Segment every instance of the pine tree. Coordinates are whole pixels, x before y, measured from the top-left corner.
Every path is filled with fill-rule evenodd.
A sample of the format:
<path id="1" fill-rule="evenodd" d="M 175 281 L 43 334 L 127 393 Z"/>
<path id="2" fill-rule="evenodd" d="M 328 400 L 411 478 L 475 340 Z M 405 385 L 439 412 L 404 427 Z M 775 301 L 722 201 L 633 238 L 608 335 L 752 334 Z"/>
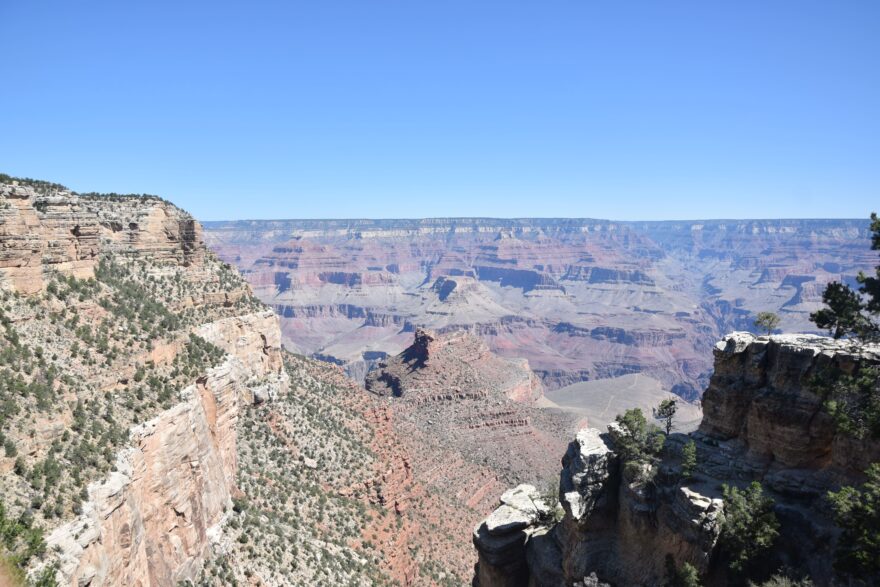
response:
<path id="1" fill-rule="evenodd" d="M 827 307 L 811 314 L 810 319 L 820 328 L 828 330 L 836 340 L 848 335 L 865 340 L 872 340 L 880 338 L 880 326 L 874 318 L 880 314 L 880 264 L 874 270 L 875 276 L 867 276 L 863 271 L 856 277 L 860 287 L 858 293 L 848 285 L 838 282 L 829 283 L 823 293 L 823 302 Z M 870 229 L 872 233 L 871 240 L 871 250 L 880 250 L 880 220 L 876 213 L 872 213 Z"/>
<path id="2" fill-rule="evenodd" d="M 695 442 L 691 439 L 682 449 L 682 475 L 686 478 L 690 479 L 697 464 L 697 456 Z"/>
<path id="3" fill-rule="evenodd" d="M 771 335 L 774 330 L 776 330 L 781 320 L 779 316 L 772 312 L 760 312 L 755 318 L 754 325 L 762 330 L 766 331 L 767 335 Z"/>
<path id="4" fill-rule="evenodd" d="M 835 567 L 843 573 L 857 577 L 880 577 L 880 464 L 874 462 L 866 471 L 868 479 L 860 489 L 847 486 L 836 492 L 829 492 L 828 497 L 832 505 L 838 526 L 843 530 L 836 553 Z"/>
<path id="5" fill-rule="evenodd" d="M 653 409 L 653 417 L 658 420 L 664 422 L 666 433 L 668 436 L 671 432 L 674 416 L 677 410 L 677 403 L 675 399 L 663 399 L 657 407 Z"/>

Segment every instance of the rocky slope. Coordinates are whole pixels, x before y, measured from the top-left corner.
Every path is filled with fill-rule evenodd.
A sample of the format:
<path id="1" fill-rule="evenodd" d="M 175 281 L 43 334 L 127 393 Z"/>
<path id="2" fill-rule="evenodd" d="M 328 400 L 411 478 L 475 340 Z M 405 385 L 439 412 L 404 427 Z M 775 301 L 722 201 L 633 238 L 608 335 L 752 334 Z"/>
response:
<path id="1" fill-rule="evenodd" d="M 847 343 L 810 335 L 789 335 L 757 338 L 747 333 L 734 333 L 715 346 L 715 369 L 703 399 L 704 417 L 699 429 L 688 437 L 677 433 L 668 438 L 663 458 L 652 475 L 622 467 L 619 446 L 621 429 L 611 425 L 607 434 L 594 429 L 581 429 L 563 457 L 558 496 L 565 510 L 564 518 L 556 524 L 523 499 L 512 504 L 509 493 L 502 497 L 502 505 L 473 532 L 479 560 L 475 582 L 483 587 L 495 585 L 570 585 L 574 584 L 663 585 L 665 557 L 670 554 L 677 565 L 693 564 L 707 585 L 727 585 L 728 564 L 718 546 L 721 516 L 725 506 L 721 490 L 722 483 L 742 486 L 758 480 L 775 501 L 774 512 L 780 523 L 780 534 L 771 552 L 772 567 L 789 567 L 810 576 L 817 585 L 832 584 L 832 553 L 838 536 L 824 495 L 842 484 L 858 484 L 868 463 L 880 461 L 880 441 L 869 437 L 860 440 L 838 430 L 824 407 L 815 379 L 835 368 L 849 373 L 880 362 L 880 346 L 857 350 Z M 698 468 L 691 479 L 681 475 L 680 448 L 690 439 L 696 442 Z M 536 498 L 532 487 L 520 487 L 518 492 Z"/>
<path id="2" fill-rule="evenodd" d="M 496 488 L 494 471 L 488 466 L 478 467 L 433 442 L 433 438 L 410 428 L 405 416 L 384 398 L 366 392 L 336 366 L 287 354 L 286 361 L 292 384 L 274 400 L 245 410 L 239 430 L 239 492 L 226 526 L 223 543 L 199 580 L 203 584 L 259 583 L 269 585 L 342 584 L 347 585 L 466 585 L 473 566 L 471 546 L 461 540 L 462 533 L 492 507 L 486 501 L 467 505 L 469 494 L 451 491 L 451 486 L 463 480 Z M 445 458 L 453 469 L 462 468 L 450 484 L 433 467 Z"/>
<path id="3" fill-rule="evenodd" d="M 3 548 L 20 567 L 64 585 L 165 585 L 196 578 L 221 529 L 236 484 L 236 423 L 243 406 L 274 396 L 287 380 L 281 361 L 278 319 L 253 297 L 246 283 L 204 248 L 199 224 L 184 212 L 157 197 L 79 195 L 55 185 L 38 182 L 0 183 L 0 283 L 4 334 L 0 346 L 3 385 L 0 394 L 3 452 L 0 456 L 0 485 L 5 519 L 30 538 L 25 545 L 9 534 Z"/>
<path id="4" fill-rule="evenodd" d="M 579 422 L 566 412 L 536 408 L 535 402 L 541 395 L 541 386 L 524 361 L 515 361 L 495 356 L 481 339 L 465 332 L 439 334 L 417 329 L 412 344 L 400 355 L 383 361 L 368 375 L 366 385 L 383 409 L 401 448 L 413 457 L 405 467 L 413 482 L 424 489 L 426 499 L 406 499 L 394 507 L 439 515 L 434 523 L 441 522 L 446 526 L 442 533 L 455 536 L 457 545 L 461 545 L 460 536 L 467 534 L 472 523 L 490 511 L 496 494 L 504 487 L 519 480 L 526 480 L 546 488 L 556 475 L 557 467 L 544 455 L 562 450 L 568 436 L 577 429 Z M 473 563 L 469 555 L 452 545 L 447 558 L 461 583 L 469 574 Z"/>
<path id="5" fill-rule="evenodd" d="M 507 357 L 526 358 L 548 390 L 583 381 L 641 373 L 686 398 L 696 399 L 709 380 L 713 342 L 730 330 L 749 329 L 756 312 L 770 310 L 780 313 L 784 331 L 812 331 L 807 314 L 818 307 L 823 284 L 831 280 L 849 280 L 872 259 L 864 246 L 867 222 L 839 220 L 780 220 L 630 223 L 583 219 L 495 219 L 463 218 L 412 220 L 316 220 L 207 222 L 206 240 L 222 257 L 242 270 L 260 298 L 280 314 L 285 346 L 341 364 L 359 380 L 378 361 L 407 347 L 416 326 L 438 331 L 467 330 L 481 336 L 495 352 Z"/>

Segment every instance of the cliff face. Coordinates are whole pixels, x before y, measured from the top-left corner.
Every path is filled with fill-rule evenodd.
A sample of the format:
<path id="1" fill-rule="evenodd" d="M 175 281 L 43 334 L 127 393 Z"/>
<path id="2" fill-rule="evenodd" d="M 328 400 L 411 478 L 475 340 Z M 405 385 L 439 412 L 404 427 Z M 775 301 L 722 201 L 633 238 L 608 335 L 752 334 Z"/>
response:
<path id="1" fill-rule="evenodd" d="M 784 220 L 627 223 L 585 219 L 512 219 L 454 218 L 411 220 L 327 220 L 251 221 L 207 223 L 205 238 L 223 259 L 240 267 L 260 298 L 280 314 L 286 347 L 339 363 L 360 381 L 376 353 L 394 356 L 409 345 L 413 329 L 420 326 L 440 333 L 463 329 L 480 336 L 496 354 L 527 359 L 548 391 L 579 382 L 639 373 L 662 382 L 664 388 L 694 400 L 708 384 L 713 343 L 726 332 L 751 329 L 755 313 L 768 310 L 781 314 L 784 331 L 812 331 L 807 315 L 819 307 L 824 284 L 832 280 L 852 280 L 860 268 L 872 264 L 865 221 L 833 220 Z"/>
<path id="2" fill-rule="evenodd" d="M 815 385 L 816 377 L 835 368 L 847 373 L 865 365 L 880 363 L 880 347 L 855 351 L 846 343 L 811 335 L 789 335 L 757 338 L 747 333 L 733 333 L 715 346 L 715 371 L 703 398 L 703 420 L 698 431 L 688 436 L 675 434 L 668 438 L 663 458 L 652 480 L 646 480 L 636 472 L 623 470 L 615 448 L 618 429 L 613 424 L 606 433 L 590 429 L 581 430 L 563 458 L 559 496 L 566 515 L 556 525 L 532 514 L 517 526 L 492 530 L 490 519 L 477 526 L 473 539 L 479 555 L 477 582 L 483 587 L 494 585 L 568 585 L 591 578 L 619 585 L 662 585 L 667 553 L 680 565 L 686 562 L 695 566 L 709 584 L 724 584 L 726 570 L 718 550 L 723 483 L 742 486 L 758 480 L 775 501 L 774 511 L 780 522 L 780 535 L 771 552 L 774 563 L 807 572 L 818 584 L 829 584 L 832 576 L 832 553 L 837 537 L 824 496 L 827 491 L 860 481 L 867 464 L 880 460 L 880 442 L 869 438 L 860 440 L 836 431 Z M 689 440 L 696 441 L 698 469 L 690 480 L 680 474 L 680 448 Z"/>
<path id="3" fill-rule="evenodd" d="M 46 272 L 54 270 L 80 278 L 92 277 L 101 253 L 148 256 L 155 262 L 169 262 L 186 266 L 199 263 L 205 254 L 200 225 L 188 214 L 168 203 L 154 197 L 123 197 L 81 196 L 60 190 L 45 194 L 25 185 L 1 184 L 0 193 L 4 205 L 0 210 L 0 270 L 8 283 L 17 291 L 27 294 L 42 291 L 46 285 Z"/>
<path id="4" fill-rule="evenodd" d="M 4 335 L 0 343 L 0 375 L 7 383 L 0 387 L 2 438 L 7 447 L 0 459 L 0 491 L 9 516 L 21 516 L 46 534 L 45 554 L 31 559 L 32 573 L 55 566 L 60 585 L 169 585 L 196 578 L 221 535 L 236 487 L 238 418 L 243 407 L 271 400 L 286 384 L 277 317 L 257 301 L 237 274 L 207 251 L 201 239 L 201 227 L 187 214 L 157 197 L 82 196 L 57 187 L 39 190 L 28 184 L 0 185 L 0 284 Z"/>
<path id="5" fill-rule="evenodd" d="M 240 410 L 264 392 L 274 395 L 286 384 L 286 373 L 282 370 L 277 322 L 271 311 L 215 321 L 196 328 L 197 334 L 227 352 L 223 361 L 180 392 L 181 402 L 131 430 L 130 445 L 122 450 L 116 459 L 114 472 L 88 487 L 89 499 L 83 506 L 83 514 L 52 532 L 46 542 L 51 549 L 58 548 L 62 575 L 74 585 L 169 585 L 185 579 L 194 579 L 223 531 L 221 526 L 235 490 L 237 423 Z"/>

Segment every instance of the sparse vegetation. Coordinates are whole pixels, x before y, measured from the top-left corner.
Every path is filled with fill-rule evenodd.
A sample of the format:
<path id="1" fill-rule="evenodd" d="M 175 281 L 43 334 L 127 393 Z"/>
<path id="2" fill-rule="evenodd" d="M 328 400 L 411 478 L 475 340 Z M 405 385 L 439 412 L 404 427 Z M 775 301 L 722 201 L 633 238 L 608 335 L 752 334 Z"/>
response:
<path id="1" fill-rule="evenodd" d="M 781 321 L 780 317 L 775 312 L 761 312 L 758 313 L 754 322 L 755 327 L 765 332 L 769 336 L 777 329 Z"/>
<path id="2" fill-rule="evenodd" d="M 671 554 L 667 554 L 665 558 L 665 578 L 664 587 L 700 587 L 701 585 L 699 574 L 694 566 L 686 562 L 680 566 L 676 566 L 674 558 Z"/>
<path id="3" fill-rule="evenodd" d="M 34 525 L 33 517 L 26 513 L 14 518 L 9 516 L 5 505 L 0 501 L 0 545 L 7 561 L 22 572 L 35 557 L 40 557 L 46 552 L 46 546 L 43 536 L 43 530 Z"/>
<path id="4" fill-rule="evenodd" d="M 559 499 L 559 485 L 558 480 L 554 479 L 546 483 L 543 488 L 539 492 L 540 499 L 546 503 L 550 508 L 552 513 L 550 517 L 543 521 L 550 526 L 557 523 L 563 519 L 565 513 Z"/>
<path id="5" fill-rule="evenodd" d="M 391 584 L 381 567 L 385 547 L 366 532 L 389 524 L 396 525 L 393 518 L 398 516 L 371 502 L 367 493 L 348 493 L 348 487 L 372 478 L 375 458 L 369 446 L 372 433 L 349 390 L 315 377 L 312 372 L 325 366 L 287 354 L 286 366 L 291 378 L 290 387 L 272 403 L 248 408 L 240 414 L 238 486 L 246 495 L 235 499 L 228 528 L 234 538 L 236 566 L 241 572 L 288 584 Z M 428 565 L 421 570 L 433 577 L 450 577 L 455 585 L 462 582 L 439 567 Z M 227 585 L 229 573 L 214 565 L 214 578 Z M 243 574 L 234 579 L 241 585 L 247 577 Z"/>
<path id="6" fill-rule="evenodd" d="M 264 309 L 234 270 L 205 250 L 197 251 L 200 264 L 184 266 L 191 250 L 182 250 L 180 260 L 153 258 L 151 251 L 101 253 L 94 268 L 94 277 L 78 278 L 47 265 L 42 275 L 46 290 L 25 295 L 8 289 L 0 290 L 0 461 L 5 460 L 4 497 L 15 496 L 5 501 L 0 532 L 4 557 L 15 569 L 30 565 L 43 555 L 50 562 L 55 553 L 38 540 L 44 533 L 82 513 L 89 486 L 115 468 L 120 449 L 129 441 L 129 430 L 180 401 L 180 392 L 224 358 L 224 351 L 192 333 L 193 328 L 210 321 Z M 90 207 L 109 199 L 137 206 L 154 196 L 86 195 Z M 18 184 L 30 186 L 43 197 L 65 189 L 54 183 L 23 179 Z M 53 585 L 55 573 L 50 564 L 42 574 L 31 578 L 34 585 Z M 39 214 L 51 211 L 51 199 L 39 197 L 33 202 Z"/>
<path id="7" fill-rule="evenodd" d="M 677 411 L 677 400 L 669 398 L 662 400 L 656 408 L 653 408 L 653 418 L 660 421 L 664 424 L 667 437 L 671 432 L 676 411 Z"/>
<path id="8" fill-rule="evenodd" d="M 778 573 L 773 575 L 766 581 L 758 583 L 749 582 L 750 587 L 813 587 L 814 584 L 812 580 L 808 578 L 794 578 L 782 573 Z"/>

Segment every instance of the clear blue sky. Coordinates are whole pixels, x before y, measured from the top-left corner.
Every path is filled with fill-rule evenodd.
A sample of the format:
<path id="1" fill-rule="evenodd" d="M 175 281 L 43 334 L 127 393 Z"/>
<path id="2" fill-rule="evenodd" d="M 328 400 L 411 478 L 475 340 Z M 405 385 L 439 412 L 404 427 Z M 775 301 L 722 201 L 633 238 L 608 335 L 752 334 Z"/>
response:
<path id="1" fill-rule="evenodd" d="M 769 217 L 862 217 L 880 205 L 880 2 L 874 0 L 601 1 L 597 0 L 382 0 L 93 2 L 0 0 L 0 59 L 4 78 L 0 99 L 0 172 L 59 181 L 79 191 L 149 192 L 165 196 L 203 219 L 353 217 L 492 216 L 582 216 L 618 219 Z"/>

